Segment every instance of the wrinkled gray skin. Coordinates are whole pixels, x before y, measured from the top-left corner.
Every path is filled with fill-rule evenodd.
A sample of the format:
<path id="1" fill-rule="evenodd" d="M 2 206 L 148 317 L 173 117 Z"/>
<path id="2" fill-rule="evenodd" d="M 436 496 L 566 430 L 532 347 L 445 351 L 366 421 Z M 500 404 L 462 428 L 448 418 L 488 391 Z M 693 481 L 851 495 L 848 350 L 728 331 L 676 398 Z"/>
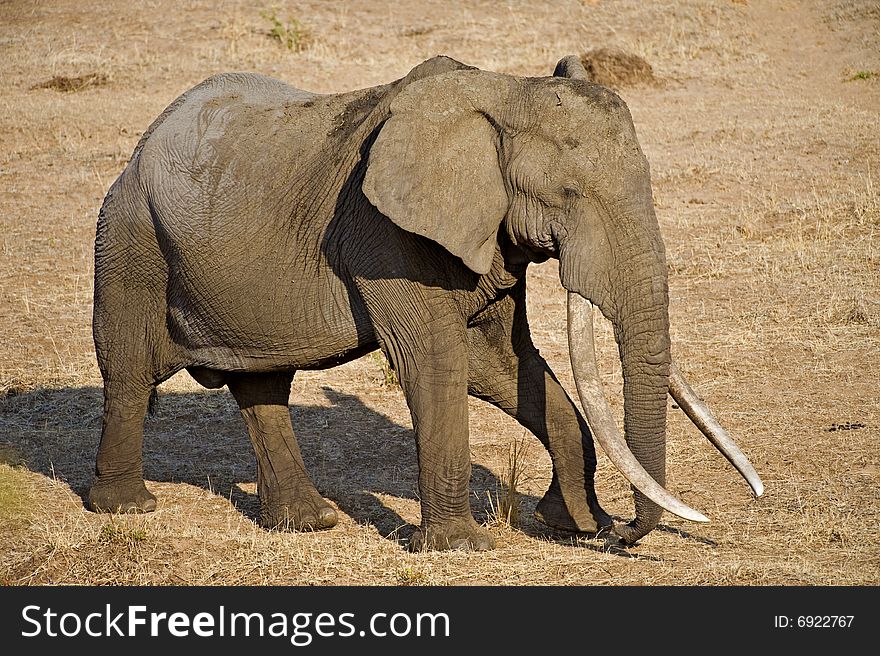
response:
<path id="1" fill-rule="evenodd" d="M 520 78 L 472 69 L 442 56 L 417 65 L 402 81 L 340 95 L 314 95 L 253 73 L 214 76 L 182 95 L 151 125 L 108 194 L 99 217 L 95 251 L 94 339 L 106 390 L 103 429 L 89 502 L 94 510 L 146 512 L 157 506 L 142 477 L 143 418 L 154 386 L 185 367 L 204 387 L 228 386 L 241 408 L 257 456 L 262 525 L 317 530 L 335 525 L 337 514 L 312 485 L 292 430 L 287 402 L 295 370 L 329 368 L 381 347 L 397 372 L 411 412 L 417 442 L 422 521 L 410 547 L 491 549 L 493 538 L 473 519 L 469 505 L 468 393 L 500 407 L 538 437 L 553 458 L 553 481 L 537 508 L 538 519 L 557 528 L 590 532 L 612 524 L 594 495 L 595 451 L 588 426 L 532 342 L 526 316 L 525 272 L 529 263 L 559 258 L 561 286 L 592 301 L 613 324 L 622 360 L 626 440 L 639 462 L 660 484 L 664 483 L 667 379 L 670 360 L 666 263 L 652 198 L 648 168 L 625 103 L 607 88 L 567 77 L 564 65 L 552 77 Z M 636 491 L 636 518 L 620 533 L 631 543 L 656 526 L 661 510 Z"/>

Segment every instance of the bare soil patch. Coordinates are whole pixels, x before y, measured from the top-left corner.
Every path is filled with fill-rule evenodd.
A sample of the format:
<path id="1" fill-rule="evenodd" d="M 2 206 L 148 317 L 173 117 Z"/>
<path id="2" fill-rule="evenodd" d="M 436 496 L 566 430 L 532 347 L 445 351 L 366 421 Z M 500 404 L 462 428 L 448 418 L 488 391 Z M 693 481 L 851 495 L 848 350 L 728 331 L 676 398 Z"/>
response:
<path id="1" fill-rule="evenodd" d="M 857 72 L 880 72 L 880 16 L 875 3 L 850 0 L 787 2 L 559 2 L 536 3 L 373 1 L 277 3 L 278 37 L 264 7 L 242 0 L 143 3 L 18 0 L 0 3 L 0 512 L 0 582 L 12 584 L 540 584 L 877 585 L 880 581 L 880 240 L 880 141 L 880 83 Z M 405 400 L 379 359 L 368 357 L 332 370 L 297 374 L 290 399 L 292 419 L 316 486 L 340 511 L 340 524 L 330 532 L 297 534 L 266 532 L 256 526 L 255 463 L 237 407 L 227 391 L 205 391 L 183 373 L 161 385 L 158 412 L 146 422 L 145 476 L 160 505 L 151 515 L 110 518 L 83 508 L 100 431 L 102 395 L 90 332 L 94 229 L 102 198 L 151 121 L 181 92 L 216 72 L 250 69 L 307 89 L 328 93 L 386 83 L 432 55 L 445 54 L 480 68 L 521 75 L 549 75 L 560 58 L 602 46 L 641 56 L 664 85 L 621 86 L 651 168 L 657 212 L 668 251 L 674 358 L 753 461 L 768 490 L 756 501 L 736 474 L 674 407 L 669 416 L 668 483 L 672 492 L 711 518 L 708 525 L 693 525 L 666 514 L 661 528 L 626 550 L 608 539 L 551 532 L 533 520 L 534 507 L 550 482 L 550 460 L 538 442 L 508 417 L 478 401 L 471 401 L 472 509 L 497 537 L 494 552 L 408 554 L 401 544 L 419 518 L 414 444 Z M 564 296 L 554 261 L 529 270 L 529 313 L 537 344 L 569 391 L 574 392 L 567 355 Z M 630 487 L 602 455 L 596 485 L 606 510 L 623 519 L 632 513 Z M 600 366 L 613 407 L 621 416 L 619 367 L 611 334 L 599 331 Z M 61 76 L 74 80 L 92 71 L 113 80 L 78 93 L 51 93 L 32 85 Z M 511 479 L 516 478 L 518 511 L 496 510 Z M 300 47 L 287 47 L 289 33 L 309 35 Z M 511 447 L 525 443 L 512 473 Z"/>

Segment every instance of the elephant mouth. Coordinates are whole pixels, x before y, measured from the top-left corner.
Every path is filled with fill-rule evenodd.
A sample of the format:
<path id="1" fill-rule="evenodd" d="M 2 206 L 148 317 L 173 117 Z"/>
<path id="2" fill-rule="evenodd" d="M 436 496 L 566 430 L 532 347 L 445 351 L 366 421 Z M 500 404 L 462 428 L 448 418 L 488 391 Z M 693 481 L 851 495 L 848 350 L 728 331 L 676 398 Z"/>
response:
<path id="1" fill-rule="evenodd" d="M 596 362 L 593 329 L 593 303 L 576 293 L 568 292 L 568 321 L 570 357 L 577 390 L 587 422 L 593 434 L 611 461 L 633 486 L 660 507 L 682 518 L 697 522 L 709 522 L 708 518 L 673 496 L 648 473 L 635 457 L 622 437 L 603 391 Z M 756 471 L 742 451 L 714 417 L 706 404 L 700 399 L 673 363 L 669 371 L 669 393 L 691 420 L 718 450 L 727 458 L 746 480 L 757 498 L 763 494 L 764 486 Z"/>

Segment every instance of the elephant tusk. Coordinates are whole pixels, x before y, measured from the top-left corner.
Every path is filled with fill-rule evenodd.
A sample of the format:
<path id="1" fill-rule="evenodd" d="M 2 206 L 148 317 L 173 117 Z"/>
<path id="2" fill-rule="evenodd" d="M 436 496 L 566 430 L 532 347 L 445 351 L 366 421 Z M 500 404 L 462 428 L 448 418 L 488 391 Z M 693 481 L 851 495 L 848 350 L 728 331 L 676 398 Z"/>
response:
<path id="1" fill-rule="evenodd" d="M 674 497 L 645 470 L 632 453 L 621 435 L 603 392 L 595 357 L 592 317 L 593 303 L 577 294 L 568 292 L 568 305 L 569 350 L 576 387 L 587 422 L 593 434 L 611 461 L 633 486 L 662 508 L 682 518 L 697 522 L 709 522 L 708 518 Z"/>
<path id="2" fill-rule="evenodd" d="M 670 367 L 669 392 L 673 399 L 707 438 L 727 459 L 748 482 L 756 497 L 760 497 L 764 491 L 764 486 L 762 481 L 754 468 L 740 448 L 714 417 L 708 407 L 697 395 L 673 363 Z"/>

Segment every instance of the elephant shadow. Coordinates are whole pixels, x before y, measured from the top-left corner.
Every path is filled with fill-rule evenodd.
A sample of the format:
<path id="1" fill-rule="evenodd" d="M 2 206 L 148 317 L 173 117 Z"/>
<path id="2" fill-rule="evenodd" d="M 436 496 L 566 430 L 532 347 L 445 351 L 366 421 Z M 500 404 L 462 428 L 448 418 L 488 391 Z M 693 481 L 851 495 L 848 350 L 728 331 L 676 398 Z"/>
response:
<path id="1" fill-rule="evenodd" d="M 307 469 L 320 492 L 356 522 L 371 525 L 385 538 L 406 541 L 415 528 L 390 506 L 411 505 L 417 518 L 418 473 L 415 443 L 411 429 L 366 406 L 358 397 L 326 386 L 321 391 L 330 405 L 290 404 L 293 425 Z M 229 392 L 223 391 L 161 392 L 155 414 L 146 418 L 144 434 L 144 476 L 147 481 L 182 483 L 200 487 L 228 500 L 243 514 L 255 522 L 259 513 L 259 500 L 255 492 L 256 461 L 236 404 Z M 31 391 L 10 390 L 0 398 L 0 459 L 65 483 L 86 502 L 101 428 L 103 393 L 98 386 L 71 388 L 44 388 Z M 498 491 L 501 482 L 490 469 L 474 463 L 471 482 L 472 509 L 478 521 L 484 521 L 491 511 L 490 496 Z M 537 503 L 537 499 L 527 496 L 524 503 Z"/>
<path id="2" fill-rule="evenodd" d="M 411 429 L 372 409 L 356 396 L 325 386 L 321 390 L 329 404 L 292 404 L 289 411 L 306 466 L 318 490 L 358 524 L 371 525 L 384 537 L 404 544 L 416 528 L 391 506 L 410 506 L 409 516 L 418 521 L 418 472 L 415 442 Z M 190 484 L 227 499 L 244 515 L 256 523 L 259 513 L 259 500 L 255 492 L 256 461 L 235 401 L 225 390 L 195 392 L 162 392 L 155 414 L 146 418 L 144 442 L 144 477 L 149 481 Z M 71 388 L 42 388 L 30 391 L 10 390 L 0 398 L 0 462 L 21 466 L 66 484 L 85 502 L 91 480 L 102 420 L 103 392 L 98 386 Z M 656 559 L 635 553 L 622 546 L 612 534 L 601 534 L 589 540 L 541 525 L 532 517 L 539 498 L 520 492 L 521 520 L 516 528 L 531 538 L 632 558 Z M 470 485 L 472 510 L 477 521 L 487 522 L 494 512 L 493 502 L 504 486 L 498 476 L 480 463 L 473 464 Z"/>

